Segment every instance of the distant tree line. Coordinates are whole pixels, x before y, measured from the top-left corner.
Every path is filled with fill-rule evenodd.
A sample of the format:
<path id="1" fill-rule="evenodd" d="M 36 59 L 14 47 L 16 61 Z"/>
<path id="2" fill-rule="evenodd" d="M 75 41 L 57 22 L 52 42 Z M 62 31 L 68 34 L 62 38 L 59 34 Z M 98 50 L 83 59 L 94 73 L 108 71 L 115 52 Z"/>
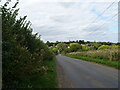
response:
<path id="1" fill-rule="evenodd" d="M 46 45 L 50 46 L 48 47 L 51 48 L 51 51 L 52 49 L 55 54 L 62 53 L 67 53 L 81 51 L 95 50 L 108 49 L 117 49 L 120 44 L 119 43 L 105 42 L 97 42 L 93 41 L 95 42 L 81 40 L 77 40 L 75 41 L 61 42 L 57 41 L 55 42 L 51 42 L 47 41 L 46 44 Z"/>
<path id="2" fill-rule="evenodd" d="M 114 45 L 112 44 L 116 45 L 120 45 L 120 43 L 116 43 L 108 42 L 97 42 L 93 41 L 95 42 L 81 40 L 75 40 L 77 41 L 73 41 L 63 42 L 63 43 L 68 44 L 73 43 L 86 44 L 90 45 L 94 43 L 95 44 L 96 43 L 100 43 L 102 45 Z M 45 43 L 49 46 L 57 45 L 57 44 L 61 43 L 60 41 L 52 42 L 48 41 Z"/>

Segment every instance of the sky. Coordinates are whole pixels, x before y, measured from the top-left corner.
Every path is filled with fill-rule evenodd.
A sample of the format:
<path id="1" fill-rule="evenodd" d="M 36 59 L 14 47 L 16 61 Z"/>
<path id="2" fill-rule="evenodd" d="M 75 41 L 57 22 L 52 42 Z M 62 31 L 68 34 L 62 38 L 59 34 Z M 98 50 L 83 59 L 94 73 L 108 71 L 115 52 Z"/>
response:
<path id="1" fill-rule="evenodd" d="M 33 33 L 37 33 L 41 35 L 41 39 L 46 42 L 47 41 L 55 42 L 56 41 L 63 41 L 76 40 L 95 41 L 103 41 L 118 42 L 118 18 L 119 17 L 115 14 L 118 14 L 118 1 L 116 0 L 43 0 L 19 0 L 19 3 L 18 8 L 20 8 L 19 15 L 19 16 L 23 16 L 27 15 L 27 20 L 31 21 L 32 23 Z M 102 14 L 105 9 L 113 2 L 116 2 L 107 10 L 106 10 L 104 14 Z M 13 2 L 14 4 L 15 0 L 12 0 Z M 3 3 L 5 0 L 1 2 Z M 115 15 L 117 16 L 115 17 L 114 17 Z"/>

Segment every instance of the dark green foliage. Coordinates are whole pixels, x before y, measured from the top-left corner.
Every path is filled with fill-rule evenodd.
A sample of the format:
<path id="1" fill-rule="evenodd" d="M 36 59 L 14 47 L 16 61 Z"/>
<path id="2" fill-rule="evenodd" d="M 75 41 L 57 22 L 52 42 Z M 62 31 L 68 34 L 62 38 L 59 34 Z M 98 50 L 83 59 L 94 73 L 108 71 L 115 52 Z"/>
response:
<path id="1" fill-rule="evenodd" d="M 104 45 L 112 45 L 117 44 L 115 45 L 120 45 L 120 43 L 116 43 L 108 42 L 97 42 L 93 41 L 95 42 L 90 41 L 78 40 L 74 41 L 62 42 L 57 41 L 55 42 L 51 42 L 47 41 L 46 43 L 48 46 L 52 46 L 55 45 L 55 46 L 60 43 L 63 43 L 69 45 L 71 43 L 75 43 L 84 44 L 90 46 L 94 46 L 94 47 L 96 50 L 99 46 Z"/>
<path id="2" fill-rule="evenodd" d="M 83 48 L 82 47 L 80 44 L 76 43 L 72 43 L 71 42 L 70 47 L 71 52 L 75 52 Z"/>
<path id="3" fill-rule="evenodd" d="M 57 55 L 58 55 L 58 49 L 56 48 L 51 48 L 54 54 Z"/>
<path id="4" fill-rule="evenodd" d="M 96 43 L 97 42 L 93 42 L 92 41 L 91 46 L 93 46 L 96 51 L 102 44 L 100 42 Z"/>
<path id="5" fill-rule="evenodd" d="M 58 49 L 60 53 L 64 53 L 64 52 L 67 47 L 67 45 L 66 44 L 62 42 L 62 43 L 57 44 L 56 46 Z"/>
<path id="6" fill-rule="evenodd" d="M 2 60 L 3 68 L 3 88 L 27 88 L 31 87 L 31 83 L 30 82 L 31 78 L 30 76 L 35 74 L 37 73 L 42 74 L 43 72 L 41 69 L 43 61 L 51 60 L 53 59 L 53 55 L 51 51 L 49 49 L 40 39 L 40 37 L 37 37 L 37 34 L 32 35 L 32 30 L 30 27 L 31 23 L 26 21 L 26 16 L 19 18 L 21 19 L 16 19 L 19 9 L 16 9 L 18 2 L 12 7 L 14 8 L 9 8 L 7 7 L 9 2 L 8 2 L 1 8 L 2 10 L 2 28 L 3 26 L 2 32 L 3 38 L 2 36 L 2 41 L 3 51 L 2 56 L 3 62 Z"/>

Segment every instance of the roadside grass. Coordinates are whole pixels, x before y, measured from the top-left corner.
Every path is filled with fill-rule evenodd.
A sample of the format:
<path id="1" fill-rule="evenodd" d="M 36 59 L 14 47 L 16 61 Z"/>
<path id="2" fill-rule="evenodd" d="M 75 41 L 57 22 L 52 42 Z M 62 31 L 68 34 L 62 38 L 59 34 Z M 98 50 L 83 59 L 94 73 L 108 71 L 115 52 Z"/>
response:
<path id="1" fill-rule="evenodd" d="M 39 74 L 38 72 L 38 74 L 34 74 L 32 78 L 31 83 L 32 87 L 29 88 L 58 88 L 57 74 L 56 69 L 56 63 L 55 58 L 51 61 L 44 61 L 43 65 L 45 66 L 43 67 L 47 67 L 47 72 L 46 70 L 43 74 Z"/>
<path id="2" fill-rule="evenodd" d="M 19 75 L 18 78 L 19 76 L 19 82 L 13 81 L 14 83 L 13 85 L 15 86 L 10 86 L 17 89 L 22 88 L 20 89 L 24 88 L 28 89 L 27 88 L 32 90 L 32 89 L 34 90 L 36 88 L 59 88 L 58 85 L 57 75 L 56 68 L 56 63 L 55 56 L 53 60 L 47 60 L 43 62 L 42 61 L 42 66 L 45 68 L 42 68 L 42 71 L 34 73 L 30 73 L 29 75 L 23 76 Z"/>
<path id="3" fill-rule="evenodd" d="M 117 69 L 120 69 L 120 65 L 117 63 L 120 61 L 111 61 L 100 59 L 93 58 L 81 56 L 79 55 L 71 55 L 67 54 L 64 56 L 68 56 L 69 57 L 78 59 L 88 61 L 97 63 L 109 66 L 113 67 Z"/>
<path id="4" fill-rule="evenodd" d="M 17 89 L 21 88 L 21 89 L 23 88 L 28 89 L 26 88 L 33 90 L 39 88 L 58 88 L 57 71 L 56 73 L 56 63 L 55 56 L 53 60 L 47 60 L 42 62 L 42 68 L 39 69 L 38 67 L 37 70 L 38 68 L 38 72 L 33 73 L 29 73 L 29 75 L 24 75 L 26 76 L 22 75 L 22 76 L 20 75 L 18 76 L 19 82 L 17 82 L 18 80 L 17 81 L 13 81 L 14 83 L 13 85 L 15 86 L 10 86 Z M 41 68 L 41 65 L 40 66 Z"/>

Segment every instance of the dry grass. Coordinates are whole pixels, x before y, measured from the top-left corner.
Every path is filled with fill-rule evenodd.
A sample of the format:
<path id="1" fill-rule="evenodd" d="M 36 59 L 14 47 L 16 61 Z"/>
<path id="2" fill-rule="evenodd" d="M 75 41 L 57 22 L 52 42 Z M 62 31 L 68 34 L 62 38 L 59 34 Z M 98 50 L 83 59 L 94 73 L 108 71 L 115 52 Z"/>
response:
<path id="1" fill-rule="evenodd" d="M 96 50 L 92 51 L 78 52 L 73 52 L 68 54 L 75 55 L 76 55 L 88 57 L 99 59 L 102 59 L 112 61 L 118 61 L 119 60 L 118 56 L 119 54 L 118 53 L 118 49 L 108 49 L 104 50 Z"/>

